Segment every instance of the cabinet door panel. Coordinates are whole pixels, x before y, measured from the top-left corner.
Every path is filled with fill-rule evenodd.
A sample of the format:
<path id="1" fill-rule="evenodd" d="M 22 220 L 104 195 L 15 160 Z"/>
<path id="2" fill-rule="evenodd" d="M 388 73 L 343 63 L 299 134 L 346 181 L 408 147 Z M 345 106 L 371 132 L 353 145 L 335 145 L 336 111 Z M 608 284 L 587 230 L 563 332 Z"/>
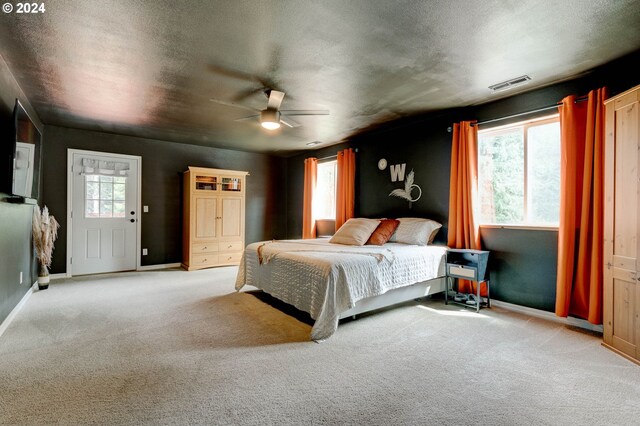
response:
<path id="1" fill-rule="evenodd" d="M 633 259 L 637 259 L 638 207 L 638 116 L 638 103 L 636 102 L 616 111 L 615 123 L 616 133 L 615 160 L 615 191 L 614 224 L 614 255 L 623 256 Z"/>
<path id="2" fill-rule="evenodd" d="M 221 199 L 221 214 L 222 220 L 221 233 L 221 237 L 225 238 L 234 237 L 239 238 L 242 234 L 242 198 L 226 197 Z"/>
<path id="3" fill-rule="evenodd" d="M 217 199 L 215 198 L 197 197 L 195 201 L 195 238 L 199 239 L 204 238 L 217 238 L 216 227 Z"/>
<path id="4" fill-rule="evenodd" d="M 604 284 L 604 341 L 618 350 L 632 357 L 637 357 L 639 349 L 640 327 L 637 311 L 640 307 L 640 294 L 638 290 L 638 260 L 639 248 L 638 233 L 640 229 L 639 187 L 640 147 L 640 113 L 637 93 L 630 93 L 607 105 L 607 145 L 605 160 L 607 165 L 605 191 L 605 257 Z"/>
<path id="5" fill-rule="evenodd" d="M 635 305 L 636 287 L 635 280 L 628 281 L 620 279 L 614 279 L 613 304 L 613 336 L 616 341 L 616 347 L 634 357 L 637 346 L 635 324 L 635 311 L 637 307 Z"/>

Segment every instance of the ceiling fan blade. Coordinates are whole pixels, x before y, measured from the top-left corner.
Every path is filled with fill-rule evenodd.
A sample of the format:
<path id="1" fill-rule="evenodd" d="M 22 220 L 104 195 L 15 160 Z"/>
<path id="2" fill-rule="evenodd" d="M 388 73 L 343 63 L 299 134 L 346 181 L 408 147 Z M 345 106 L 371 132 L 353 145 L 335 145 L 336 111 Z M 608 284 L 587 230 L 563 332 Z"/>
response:
<path id="1" fill-rule="evenodd" d="M 301 126 L 300 124 L 293 120 L 289 118 L 283 117 L 281 114 L 280 122 L 285 125 L 292 128 Z"/>
<path id="2" fill-rule="evenodd" d="M 267 108 L 272 109 L 278 110 L 280 106 L 285 95 L 285 93 L 283 92 L 271 89 L 269 92 Z"/>
<path id="3" fill-rule="evenodd" d="M 222 76 L 229 77 L 241 80 L 256 82 L 260 82 L 260 77 L 247 73 L 230 68 L 218 65 L 213 64 L 209 64 L 208 67 L 209 71 Z"/>
<path id="4" fill-rule="evenodd" d="M 258 112 L 259 112 L 259 110 L 239 104 L 222 100 L 213 98 L 208 99 L 212 102 L 226 106 L 231 107 L 239 108 L 251 111 Z"/>
<path id="5" fill-rule="evenodd" d="M 264 91 L 264 87 L 253 87 L 253 88 L 242 90 L 239 94 L 234 97 L 234 101 L 238 101 L 236 102 L 242 101 L 256 94 Z"/>
<path id="6" fill-rule="evenodd" d="M 260 116 L 258 115 L 251 115 L 253 116 L 249 116 L 236 119 L 233 121 L 239 122 L 253 120 L 257 119 Z"/>
<path id="7" fill-rule="evenodd" d="M 281 115 L 294 116 L 315 115 L 328 115 L 330 114 L 329 110 L 280 110 Z"/>

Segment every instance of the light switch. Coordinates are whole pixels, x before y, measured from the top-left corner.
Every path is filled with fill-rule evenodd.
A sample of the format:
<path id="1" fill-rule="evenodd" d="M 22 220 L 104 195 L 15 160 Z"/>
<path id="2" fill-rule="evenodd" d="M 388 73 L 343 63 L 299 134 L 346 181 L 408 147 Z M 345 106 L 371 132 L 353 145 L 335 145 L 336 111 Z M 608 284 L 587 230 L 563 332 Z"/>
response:
<path id="1" fill-rule="evenodd" d="M 143 207 L 143 211 L 144 213 L 148 213 L 149 211 L 149 207 L 148 205 L 144 205 Z"/>

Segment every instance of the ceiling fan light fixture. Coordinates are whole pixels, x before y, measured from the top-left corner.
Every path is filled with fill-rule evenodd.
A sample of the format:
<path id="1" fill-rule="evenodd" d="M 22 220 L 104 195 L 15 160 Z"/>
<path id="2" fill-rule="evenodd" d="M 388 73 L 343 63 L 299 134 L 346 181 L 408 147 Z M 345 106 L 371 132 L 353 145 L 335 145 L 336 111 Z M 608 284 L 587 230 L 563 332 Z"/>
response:
<path id="1" fill-rule="evenodd" d="M 260 112 L 260 122 L 262 127 L 269 130 L 274 130 L 280 128 L 280 112 L 276 110 L 271 109 L 267 109 Z"/>

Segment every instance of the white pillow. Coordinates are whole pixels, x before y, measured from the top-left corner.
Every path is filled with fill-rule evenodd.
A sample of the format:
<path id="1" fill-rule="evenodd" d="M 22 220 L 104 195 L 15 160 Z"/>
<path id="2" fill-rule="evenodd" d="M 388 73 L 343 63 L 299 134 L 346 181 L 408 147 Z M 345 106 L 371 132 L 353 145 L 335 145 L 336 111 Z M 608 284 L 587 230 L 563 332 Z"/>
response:
<path id="1" fill-rule="evenodd" d="M 400 223 L 394 234 L 388 242 L 392 242 L 417 245 L 427 245 L 433 242 L 433 240 L 438 231 L 442 226 L 440 223 L 429 219 L 417 218 L 398 218 Z"/>
<path id="2" fill-rule="evenodd" d="M 361 246 L 365 244 L 371 235 L 379 225 L 380 221 L 376 219 L 352 218 L 346 221 L 328 242 L 332 243 Z"/>

